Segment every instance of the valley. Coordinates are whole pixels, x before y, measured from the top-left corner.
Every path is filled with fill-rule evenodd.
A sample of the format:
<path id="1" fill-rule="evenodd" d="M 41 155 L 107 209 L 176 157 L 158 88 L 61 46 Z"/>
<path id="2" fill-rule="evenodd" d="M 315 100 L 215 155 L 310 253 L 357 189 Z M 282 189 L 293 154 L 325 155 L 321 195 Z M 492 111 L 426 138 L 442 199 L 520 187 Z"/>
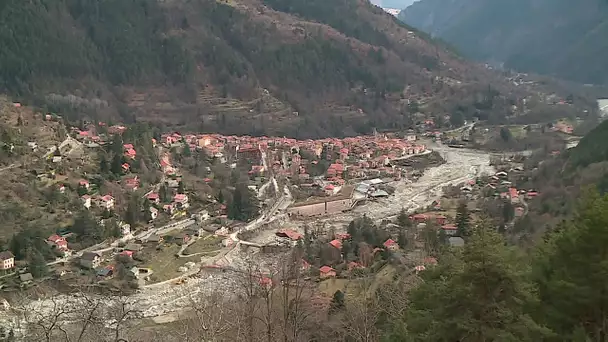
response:
<path id="1" fill-rule="evenodd" d="M 608 140 L 606 67 L 602 61 L 608 7 L 603 0 L 586 0 L 574 7 L 569 1 L 395 0 L 3 0 L 0 4 L 0 226 L 0 341 L 13 342 L 234 342 L 520 341 L 525 342 L 608 341 L 608 297 L 606 289 L 608 230 Z"/>
<path id="2" fill-rule="evenodd" d="M 217 256 L 209 257 L 202 257 L 192 271 L 177 278 L 144 286 L 127 298 L 132 310 L 140 313 L 135 319 L 152 318 L 166 323 L 170 314 L 174 317 L 183 310 L 188 309 L 193 299 L 211 295 L 219 290 L 229 293 L 237 290 L 238 272 L 247 272 L 246 260 L 252 257 L 245 244 L 238 236 L 246 232 L 251 232 L 249 240 L 257 241 L 256 235 L 268 229 L 274 230 L 278 227 L 296 227 L 302 231 L 303 224 L 322 227 L 340 232 L 354 219 L 362 215 L 366 215 L 374 220 L 393 219 L 403 209 L 410 211 L 425 207 L 441 197 L 441 188 L 451 184 L 455 185 L 484 174 L 492 173 L 492 169 L 489 165 L 489 154 L 476 151 L 450 149 L 444 146 L 439 145 L 432 147 L 446 158 L 444 165 L 428 168 L 417 181 L 404 180 L 391 183 L 396 189 L 395 194 L 385 199 L 360 205 L 347 214 L 338 214 L 316 219 L 290 219 L 285 210 L 294 201 L 288 189 L 277 192 L 278 196 L 270 207 L 252 222 L 235 230 L 233 234 L 226 237 L 230 242 L 229 246 L 222 249 Z M 25 305 L 21 310 L 37 313 L 33 317 L 54 315 L 57 303 L 64 307 L 73 307 L 83 299 L 77 295 L 63 295 L 44 300 L 35 301 Z M 147 232 L 147 235 L 160 233 L 163 227 Z M 77 318 L 67 315 L 61 318 L 68 322 Z M 179 230 L 182 223 L 173 223 L 174 229 Z M 218 266 L 231 271 L 218 273 Z M 110 304 L 113 300 L 100 297 L 96 300 L 107 300 Z M 185 279 L 183 283 L 176 280 Z M 271 270 L 261 270 L 266 273 Z M 183 227 L 190 225 L 186 223 Z"/>

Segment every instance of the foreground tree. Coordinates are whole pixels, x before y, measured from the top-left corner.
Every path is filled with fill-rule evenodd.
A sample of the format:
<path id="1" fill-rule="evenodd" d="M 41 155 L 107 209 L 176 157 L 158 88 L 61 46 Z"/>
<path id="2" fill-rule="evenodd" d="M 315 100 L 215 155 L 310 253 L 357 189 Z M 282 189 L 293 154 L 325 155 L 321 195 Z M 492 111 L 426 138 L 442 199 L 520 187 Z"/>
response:
<path id="1" fill-rule="evenodd" d="M 413 341 L 540 341 L 548 335 L 549 331 L 538 324 L 528 315 L 526 305 L 534 300 L 534 294 L 528 281 L 526 269 L 514 249 L 505 246 L 503 239 L 491 228 L 484 224 L 472 232 L 469 240 L 462 251 L 444 255 L 438 268 L 427 272 L 425 282 L 411 293 L 411 306 L 408 317 L 408 329 Z"/>
<path id="2" fill-rule="evenodd" d="M 590 191 L 585 197 L 579 207 L 574 219 L 553 232 L 539 251 L 534 273 L 540 289 L 541 307 L 539 317 L 561 336 L 558 340 L 597 341 L 608 341 L 608 195 L 601 196 L 595 191 Z"/>

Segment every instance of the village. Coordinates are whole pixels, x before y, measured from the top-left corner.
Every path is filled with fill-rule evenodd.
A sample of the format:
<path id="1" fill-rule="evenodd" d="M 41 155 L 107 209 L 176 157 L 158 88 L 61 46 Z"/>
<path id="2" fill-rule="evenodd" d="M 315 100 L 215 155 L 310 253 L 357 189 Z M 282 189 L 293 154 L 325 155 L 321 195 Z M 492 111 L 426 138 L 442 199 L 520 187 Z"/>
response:
<path id="1" fill-rule="evenodd" d="M 131 279 L 136 287 L 180 278 L 184 274 L 189 274 L 201 256 L 214 257 L 233 244 L 230 235 L 242 224 L 228 217 L 229 206 L 212 189 L 203 195 L 188 187 L 178 163 L 172 160 L 176 155 L 202 153 L 216 164 L 221 164 L 232 170 L 244 170 L 248 177 L 247 189 L 262 201 L 262 209 L 267 209 L 274 196 L 269 191 L 280 192 L 277 180 L 298 194 L 284 211 L 291 217 L 325 216 L 350 210 L 363 200 L 389 197 L 390 187 L 384 186 L 385 180 L 398 181 L 412 176 L 413 170 L 395 164 L 411 157 L 424 156 L 431 152 L 411 134 L 401 138 L 380 135 L 349 138 L 298 141 L 294 139 L 271 137 L 224 136 L 216 134 L 195 134 L 165 133 L 150 139 L 149 145 L 153 150 L 160 173 L 155 182 L 147 180 L 139 171 L 141 150 L 127 138 L 129 128 L 123 125 L 109 125 L 100 122 L 69 128 L 63 143 L 52 146 L 41 158 L 45 166 L 32 170 L 37 182 L 50 185 L 59 196 L 78 196 L 82 210 L 96 222 L 99 229 L 110 232 L 93 243 L 84 243 L 80 237 L 84 232 L 64 227 L 47 236 L 45 240 L 55 258 L 46 262 L 50 269 L 41 280 L 52 278 L 71 283 L 109 282 L 116 277 Z M 28 287 L 35 282 L 26 260 L 16 260 L 14 253 L 5 250 L 2 255 L 5 286 Z M 130 196 L 141 196 L 140 214 L 141 222 L 128 222 Z M 111 169 L 112 183 L 107 185 L 92 165 L 91 160 L 99 162 L 101 168 Z M 210 166 L 206 166 L 201 182 L 211 188 L 215 186 L 215 176 Z M 119 150 L 111 160 L 102 159 L 104 149 Z M 52 124 L 60 120 L 55 114 L 45 114 L 43 120 Z M 27 141 L 33 152 L 43 153 L 35 141 Z"/>
<path id="2" fill-rule="evenodd" d="M 107 125 L 100 122 L 70 128 L 64 142 L 44 155 L 45 170 L 36 174 L 37 181 L 50 181 L 58 194 L 77 196 L 82 211 L 94 218 L 93 228 L 111 232 L 86 245 L 78 236 L 84 232 L 64 227 L 47 236 L 44 242 L 53 251 L 54 259 L 46 261 L 48 273 L 34 277 L 26 260 L 18 260 L 12 251 L 1 252 L 4 288 L 30 288 L 42 282 L 60 284 L 57 288 L 77 288 L 83 285 L 117 289 L 134 297 L 145 317 L 159 317 L 172 314 L 187 305 L 189 295 L 234 287 L 235 274 L 251 269 L 254 262 L 256 276 L 264 286 L 278 282 L 276 267 L 284 253 L 299 249 L 301 272 L 319 289 L 318 302 L 327 306 L 336 291 L 345 291 L 363 274 L 389 274 L 401 269 L 417 273 L 437 263 L 434 257 L 441 244 L 458 247 L 465 243 L 456 220 L 463 202 L 472 221 L 490 200 L 501 206 L 508 202 L 513 214 L 504 222 L 506 230 L 512 227 L 515 220 L 526 215 L 529 201 L 539 195 L 535 190 L 521 187 L 525 155 L 495 156 L 483 151 L 453 148 L 441 142 L 447 133 L 431 129 L 428 133 L 378 134 L 367 136 L 305 140 L 274 137 L 226 136 L 215 134 L 161 133 L 145 142 L 129 134 L 130 128 L 123 125 Z M 234 211 L 234 193 L 240 191 L 233 178 L 234 174 L 245 176 L 244 191 L 239 196 L 250 198 L 255 209 L 247 218 Z M 105 163 L 121 167 L 102 182 L 96 169 L 105 165 L 90 166 L 91 155 L 102 155 L 105 150 L 119 151 Z M 157 177 L 146 176 L 138 159 L 151 149 L 156 159 Z M 194 175 L 184 160 L 186 156 L 202 156 L 206 161 Z M 134 222 L 129 218 L 133 196 L 139 198 L 136 209 L 141 219 Z M 470 130 L 474 125 L 465 125 L 457 134 Z M 438 239 L 429 243 L 429 231 Z M 34 308 L 45 310 L 43 301 Z M 46 116 L 43 120 L 53 122 L 54 117 Z M 81 165 L 74 170 L 67 165 Z M 163 304 L 169 297 L 172 305 Z"/>

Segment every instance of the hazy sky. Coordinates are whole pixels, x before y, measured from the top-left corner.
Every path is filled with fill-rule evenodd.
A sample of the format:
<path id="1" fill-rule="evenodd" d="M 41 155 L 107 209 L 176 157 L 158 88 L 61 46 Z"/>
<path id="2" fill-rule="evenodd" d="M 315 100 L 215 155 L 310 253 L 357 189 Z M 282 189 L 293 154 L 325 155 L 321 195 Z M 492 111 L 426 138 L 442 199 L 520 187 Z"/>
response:
<path id="1" fill-rule="evenodd" d="M 374 4 L 383 7 L 388 8 L 403 9 L 407 7 L 417 0 L 369 0 Z"/>

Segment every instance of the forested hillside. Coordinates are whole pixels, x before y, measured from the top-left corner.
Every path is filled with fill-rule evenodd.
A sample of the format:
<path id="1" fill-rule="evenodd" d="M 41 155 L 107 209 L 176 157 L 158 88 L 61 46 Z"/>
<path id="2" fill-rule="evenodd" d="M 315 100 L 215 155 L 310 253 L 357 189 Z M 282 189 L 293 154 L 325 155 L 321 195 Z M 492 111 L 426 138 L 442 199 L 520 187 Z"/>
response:
<path id="1" fill-rule="evenodd" d="M 496 63 L 504 63 L 506 67 L 526 71 L 555 75 L 559 77 L 585 83 L 604 84 L 608 83 L 608 71 L 603 57 L 608 51 L 608 42 L 605 38 L 608 34 L 608 3 L 604 0 L 585 0 L 574 3 L 566 0 L 523 0 L 501 1 L 465 0 L 440 1 L 436 0 L 421 0 L 400 13 L 400 19 L 415 27 L 447 41 L 467 56 Z"/>
<path id="2" fill-rule="evenodd" d="M 474 102 L 485 94 L 489 83 L 500 92 L 512 96 L 510 87 L 494 74 L 466 62 L 364 0 L 309 1 L 281 0 L 234 0 L 228 1 L 88 0 L 7 0 L 0 3 L 0 66 L 0 89 L 25 102 L 30 102 L 53 111 L 60 111 L 71 119 L 109 116 L 122 121 L 146 120 L 202 130 L 252 134 L 287 134 L 297 136 L 339 135 L 369 132 L 372 127 L 385 128 L 408 127 L 412 122 L 408 102 L 425 100 L 428 113 L 449 113 L 460 102 Z M 490 110 L 499 113 L 506 107 Z"/>

